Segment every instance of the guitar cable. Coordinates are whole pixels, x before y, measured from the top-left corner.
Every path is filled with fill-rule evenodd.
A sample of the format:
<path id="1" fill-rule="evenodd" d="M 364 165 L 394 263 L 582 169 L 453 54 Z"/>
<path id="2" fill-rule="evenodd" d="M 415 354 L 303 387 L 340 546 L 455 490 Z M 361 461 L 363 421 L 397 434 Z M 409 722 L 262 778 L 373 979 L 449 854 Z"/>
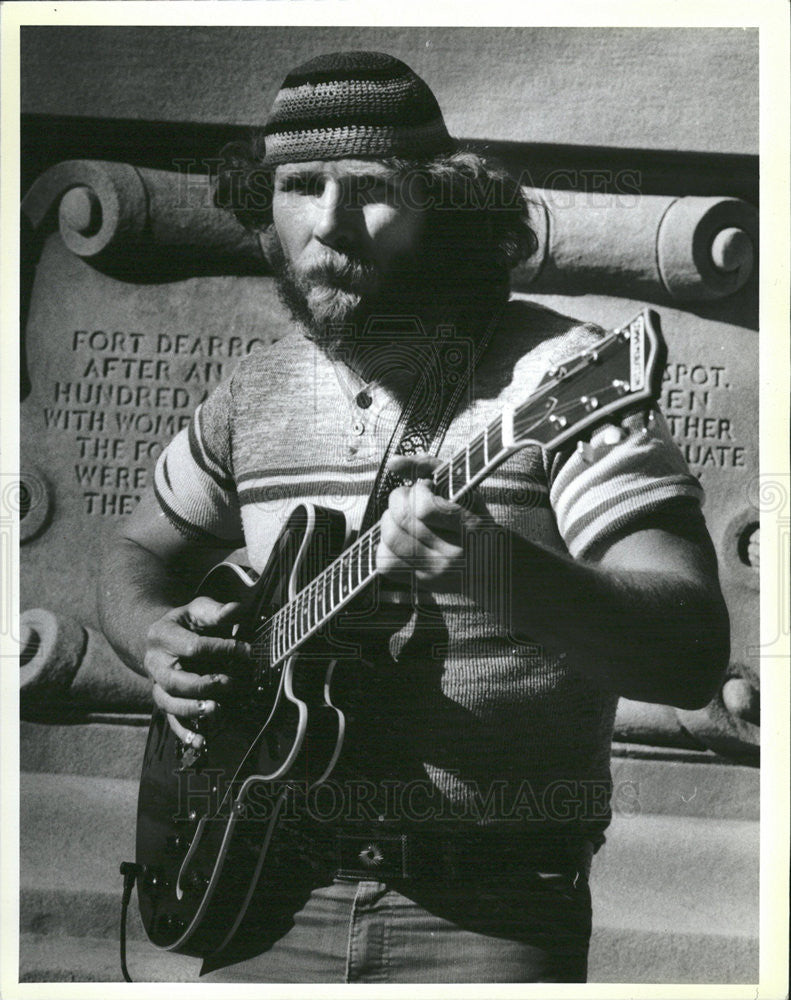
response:
<path id="1" fill-rule="evenodd" d="M 133 982 L 128 971 L 126 959 L 126 921 L 128 908 L 136 878 L 142 872 L 142 866 L 133 862 L 122 862 L 120 866 L 120 873 L 124 878 L 123 890 L 121 906 L 121 915 L 119 941 L 120 947 L 120 961 L 122 974 L 126 982 Z"/>

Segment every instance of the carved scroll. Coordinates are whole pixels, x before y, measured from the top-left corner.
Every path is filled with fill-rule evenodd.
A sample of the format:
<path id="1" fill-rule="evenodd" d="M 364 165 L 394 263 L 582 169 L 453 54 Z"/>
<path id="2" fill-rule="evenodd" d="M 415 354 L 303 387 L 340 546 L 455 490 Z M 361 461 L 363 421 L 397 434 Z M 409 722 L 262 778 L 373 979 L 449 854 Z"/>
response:
<path id="1" fill-rule="evenodd" d="M 720 299 L 743 288 L 753 271 L 757 244 L 757 211 L 752 205 L 734 198 L 669 197 L 565 192 L 525 188 L 534 207 L 533 218 L 540 245 L 532 259 L 514 273 L 514 287 L 519 290 L 579 294 L 590 292 L 632 296 L 655 302 L 688 302 Z M 166 254 L 171 266 L 180 254 L 220 273 L 260 272 L 264 266 L 256 239 L 223 210 L 213 205 L 209 176 L 136 168 L 127 164 L 93 161 L 66 161 L 48 170 L 34 184 L 23 201 L 23 212 L 35 232 L 55 213 L 63 242 L 72 252 L 99 265 L 145 260 L 148 253 Z"/>
<path id="2" fill-rule="evenodd" d="M 578 294 L 587 292 L 645 299 L 654 302 L 689 302 L 717 300 L 739 291 L 752 275 L 757 251 L 757 209 L 740 199 L 722 198 L 610 195 L 525 189 L 534 206 L 533 214 L 541 245 L 532 259 L 514 273 L 514 286 L 521 291 Z"/>

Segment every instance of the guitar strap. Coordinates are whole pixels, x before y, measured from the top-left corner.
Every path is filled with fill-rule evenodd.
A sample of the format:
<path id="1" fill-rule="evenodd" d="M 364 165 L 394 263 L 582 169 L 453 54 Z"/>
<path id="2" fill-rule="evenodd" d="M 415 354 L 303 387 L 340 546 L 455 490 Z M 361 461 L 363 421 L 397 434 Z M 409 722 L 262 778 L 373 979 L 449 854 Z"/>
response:
<path id="1" fill-rule="evenodd" d="M 435 340 L 436 350 L 431 352 L 426 365 L 399 417 L 381 461 L 363 516 L 360 529 L 360 535 L 379 520 L 387 506 L 389 496 L 393 489 L 403 484 L 404 480 L 387 469 L 391 457 L 399 455 L 437 455 L 463 394 L 501 319 L 507 300 L 507 295 L 505 300 L 496 308 L 466 365 L 455 364 L 447 358 L 455 352 L 463 358 L 462 351 L 449 340 Z M 432 385 L 439 386 L 439 400 L 431 389 Z"/>

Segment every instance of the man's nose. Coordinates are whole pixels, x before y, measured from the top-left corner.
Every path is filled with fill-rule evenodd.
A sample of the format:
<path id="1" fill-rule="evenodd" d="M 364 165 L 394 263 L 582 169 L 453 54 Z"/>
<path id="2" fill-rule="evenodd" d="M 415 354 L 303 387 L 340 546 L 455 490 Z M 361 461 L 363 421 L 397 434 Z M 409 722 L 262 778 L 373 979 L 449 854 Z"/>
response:
<path id="1" fill-rule="evenodd" d="M 313 229 L 315 237 L 322 243 L 339 251 L 347 250 L 354 244 L 356 225 L 354 207 L 350 201 L 350 193 L 336 179 L 328 179 L 325 183 L 321 194 L 316 200 L 316 218 Z"/>

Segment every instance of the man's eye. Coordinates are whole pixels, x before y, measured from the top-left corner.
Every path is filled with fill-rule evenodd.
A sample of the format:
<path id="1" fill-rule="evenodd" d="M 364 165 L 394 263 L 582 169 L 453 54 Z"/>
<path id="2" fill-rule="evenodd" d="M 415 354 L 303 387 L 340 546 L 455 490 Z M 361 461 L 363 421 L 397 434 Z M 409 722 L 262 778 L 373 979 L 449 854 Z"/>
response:
<path id="1" fill-rule="evenodd" d="M 372 202 L 391 203 L 395 200 L 397 191 L 395 183 L 383 177 L 362 177 L 352 191 L 358 203 L 364 204 Z"/>
<path id="2" fill-rule="evenodd" d="M 321 178 L 308 175 L 296 175 L 283 178 L 280 182 L 280 186 L 281 190 L 308 196 L 320 196 L 323 188 L 323 182 Z"/>

